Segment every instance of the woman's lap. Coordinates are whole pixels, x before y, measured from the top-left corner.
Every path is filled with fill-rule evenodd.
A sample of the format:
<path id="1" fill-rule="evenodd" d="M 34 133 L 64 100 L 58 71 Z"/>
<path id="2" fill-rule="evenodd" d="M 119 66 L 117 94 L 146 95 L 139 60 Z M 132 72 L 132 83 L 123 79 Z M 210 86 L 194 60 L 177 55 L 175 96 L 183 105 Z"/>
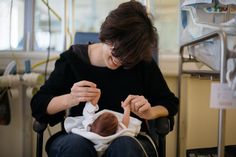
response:
<path id="1" fill-rule="evenodd" d="M 121 136 L 116 139 L 110 144 L 105 153 L 103 156 L 104 157 L 133 157 L 131 156 L 140 157 L 145 157 L 145 155 L 142 149 L 142 148 L 139 144 L 135 138 L 127 136 Z"/>
<path id="2" fill-rule="evenodd" d="M 97 157 L 97 153 L 92 142 L 81 136 L 74 134 L 61 133 L 57 135 L 56 135 L 50 139 L 47 143 L 46 150 L 48 154 L 49 157 L 79 157 L 77 156 L 86 157 Z M 138 142 L 135 138 L 127 136 L 121 136 L 114 140 L 107 149 L 103 157 L 128 157 L 132 156 L 139 157 L 146 157 L 145 152 L 144 154 L 143 148 L 146 148 L 146 146 L 142 147 L 139 143 L 143 144 L 143 142 Z"/>
<path id="3" fill-rule="evenodd" d="M 75 134 L 68 134 L 64 133 L 54 137 L 47 142 L 46 150 L 48 154 L 49 157 L 76 157 L 80 156 L 87 157 L 96 157 L 96 151 L 94 147 L 93 146 L 94 144 L 90 141 L 83 137 Z"/>

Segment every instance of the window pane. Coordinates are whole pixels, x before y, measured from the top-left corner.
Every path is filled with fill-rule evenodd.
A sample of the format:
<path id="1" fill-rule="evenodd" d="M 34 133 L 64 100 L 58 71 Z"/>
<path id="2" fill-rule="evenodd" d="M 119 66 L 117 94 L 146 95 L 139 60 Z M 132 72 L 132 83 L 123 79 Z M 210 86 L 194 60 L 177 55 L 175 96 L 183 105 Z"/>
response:
<path id="1" fill-rule="evenodd" d="M 162 53 L 178 53 L 178 41 L 179 43 L 178 36 L 178 28 L 179 30 L 178 24 L 179 0 L 158 0 L 154 1 L 150 0 L 150 7 L 151 12 L 154 17 L 154 25 L 156 26 L 159 36 L 159 52 Z"/>
<path id="2" fill-rule="evenodd" d="M 116 8 L 121 3 L 129 1 L 130 0 L 87 0 L 85 1 L 76 1 L 75 15 L 76 21 L 75 26 L 76 24 L 75 30 L 79 32 L 99 32 L 101 24 L 102 24 L 109 12 L 110 11 Z"/>
<path id="3" fill-rule="evenodd" d="M 1 10 L 0 19 L 0 24 L 1 22 L 0 29 L 0 35 L 1 33 L 0 40 L 0 50 L 21 50 L 23 49 L 24 41 L 24 0 L 13 0 L 15 1 L 7 0 L 1 0 L 0 3 L 0 12 Z"/>
<path id="4" fill-rule="evenodd" d="M 149 10 L 152 16 L 154 24 L 157 29 L 159 36 L 159 53 L 178 53 L 178 18 L 179 0 L 145 0 L 138 0 L 144 4 L 146 3 Z M 76 11 L 75 16 L 76 14 L 76 20 L 75 27 L 76 31 L 85 32 L 99 32 L 100 26 L 109 12 L 111 10 L 117 7 L 121 3 L 125 2 L 130 0 L 118 0 L 114 1 L 108 0 L 90 0 L 86 1 L 76 1 Z"/>
<path id="5" fill-rule="evenodd" d="M 37 51 L 46 51 L 49 45 L 49 42 L 51 42 L 50 45 L 51 50 L 60 51 L 63 49 L 62 28 L 62 21 L 61 19 L 64 11 L 63 7 L 64 3 L 64 0 L 53 0 L 49 1 L 49 5 L 52 10 L 50 12 L 50 17 L 51 23 L 50 27 L 51 31 L 51 36 L 49 33 L 49 19 L 48 8 L 46 4 L 45 5 L 46 1 L 36 0 L 35 7 L 35 22 L 34 20 L 35 26 L 34 24 L 35 38 L 34 49 Z"/>
<path id="6" fill-rule="evenodd" d="M 69 45 L 74 43 L 74 33 L 79 32 L 100 32 L 100 27 L 105 18 L 111 10 L 115 9 L 119 4 L 130 0 L 114 0 L 116 1 L 108 0 L 82 0 L 74 1 L 73 5 L 71 0 L 67 1 L 68 8 L 67 13 L 69 18 L 67 22 L 68 27 L 66 36 L 67 38 L 67 49 Z M 147 4 L 151 12 L 154 24 L 157 28 L 159 36 L 159 52 L 170 53 L 177 53 L 178 49 L 178 14 L 179 0 L 155 0 L 157 1 L 151 0 L 147 1 L 143 0 L 138 0 Z M 45 4 L 41 1 L 36 1 L 35 16 L 35 50 L 47 50 L 49 42 L 49 25 L 48 10 Z M 50 12 L 51 18 L 51 49 L 57 51 L 61 52 L 63 50 L 64 40 L 63 32 L 62 27 L 62 22 L 61 18 L 64 13 L 64 0 L 49 0 L 50 7 L 54 10 L 56 14 Z"/>

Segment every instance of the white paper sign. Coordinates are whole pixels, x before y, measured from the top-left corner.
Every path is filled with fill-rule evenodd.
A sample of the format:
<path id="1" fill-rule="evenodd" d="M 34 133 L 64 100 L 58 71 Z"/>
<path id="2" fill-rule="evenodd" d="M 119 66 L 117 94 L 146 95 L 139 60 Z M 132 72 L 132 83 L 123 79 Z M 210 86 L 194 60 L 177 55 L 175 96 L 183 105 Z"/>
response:
<path id="1" fill-rule="evenodd" d="M 236 0 L 219 0 L 219 2 L 225 5 L 229 5 L 232 4 L 236 5 Z"/>
<path id="2" fill-rule="evenodd" d="M 232 108 L 236 108 L 236 98 L 234 95 L 233 97 L 233 92 L 228 86 L 228 84 L 216 83 L 212 83 L 211 85 L 211 89 L 210 106 L 212 108 L 218 108 L 223 109 Z"/>
<path id="3" fill-rule="evenodd" d="M 211 4 L 212 2 L 212 0 L 184 0 L 182 4 L 182 6 L 192 5 L 195 4 L 202 3 L 206 3 Z"/>

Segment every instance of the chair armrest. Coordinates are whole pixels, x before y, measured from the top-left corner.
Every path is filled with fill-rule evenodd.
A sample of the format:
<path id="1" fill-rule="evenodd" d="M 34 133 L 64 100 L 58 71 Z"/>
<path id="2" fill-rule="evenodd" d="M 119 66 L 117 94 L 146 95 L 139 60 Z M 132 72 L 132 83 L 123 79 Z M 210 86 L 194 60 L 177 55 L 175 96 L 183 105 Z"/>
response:
<path id="1" fill-rule="evenodd" d="M 36 120 L 35 119 L 33 125 L 33 129 L 36 133 L 40 133 L 44 132 L 44 131 L 47 127 L 47 123 L 41 123 Z"/>
<path id="2" fill-rule="evenodd" d="M 160 157 L 165 157 L 166 155 L 166 136 L 169 132 L 173 130 L 174 121 L 174 117 L 162 117 L 152 120 L 148 120 L 148 127 L 149 133 L 151 137 L 155 143 L 157 147 L 158 152 Z"/>
<path id="3" fill-rule="evenodd" d="M 148 124 L 150 133 L 152 134 L 155 133 L 153 134 L 158 134 L 162 136 L 164 136 L 168 134 L 169 132 L 173 130 L 174 121 L 173 117 L 162 117 L 152 120 L 148 120 Z"/>

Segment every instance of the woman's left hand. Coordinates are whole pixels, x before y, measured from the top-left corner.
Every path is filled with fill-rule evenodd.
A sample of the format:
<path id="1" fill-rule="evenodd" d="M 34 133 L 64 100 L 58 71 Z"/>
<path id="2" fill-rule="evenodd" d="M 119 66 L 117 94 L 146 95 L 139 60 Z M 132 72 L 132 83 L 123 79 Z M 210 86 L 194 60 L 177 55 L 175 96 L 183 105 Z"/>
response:
<path id="1" fill-rule="evenodd" d="M 152 115 L 151 108 L 151 106 L 147 99 L 144 96 L 140 95 L 142 96 L 136 95 L 129 95 L 124 102 L 126 103 L 124 104 L 129 104 L 130 106 L 130 110 L 134 113 L 141 118 L 146 119 L 151 119 Z"/>

